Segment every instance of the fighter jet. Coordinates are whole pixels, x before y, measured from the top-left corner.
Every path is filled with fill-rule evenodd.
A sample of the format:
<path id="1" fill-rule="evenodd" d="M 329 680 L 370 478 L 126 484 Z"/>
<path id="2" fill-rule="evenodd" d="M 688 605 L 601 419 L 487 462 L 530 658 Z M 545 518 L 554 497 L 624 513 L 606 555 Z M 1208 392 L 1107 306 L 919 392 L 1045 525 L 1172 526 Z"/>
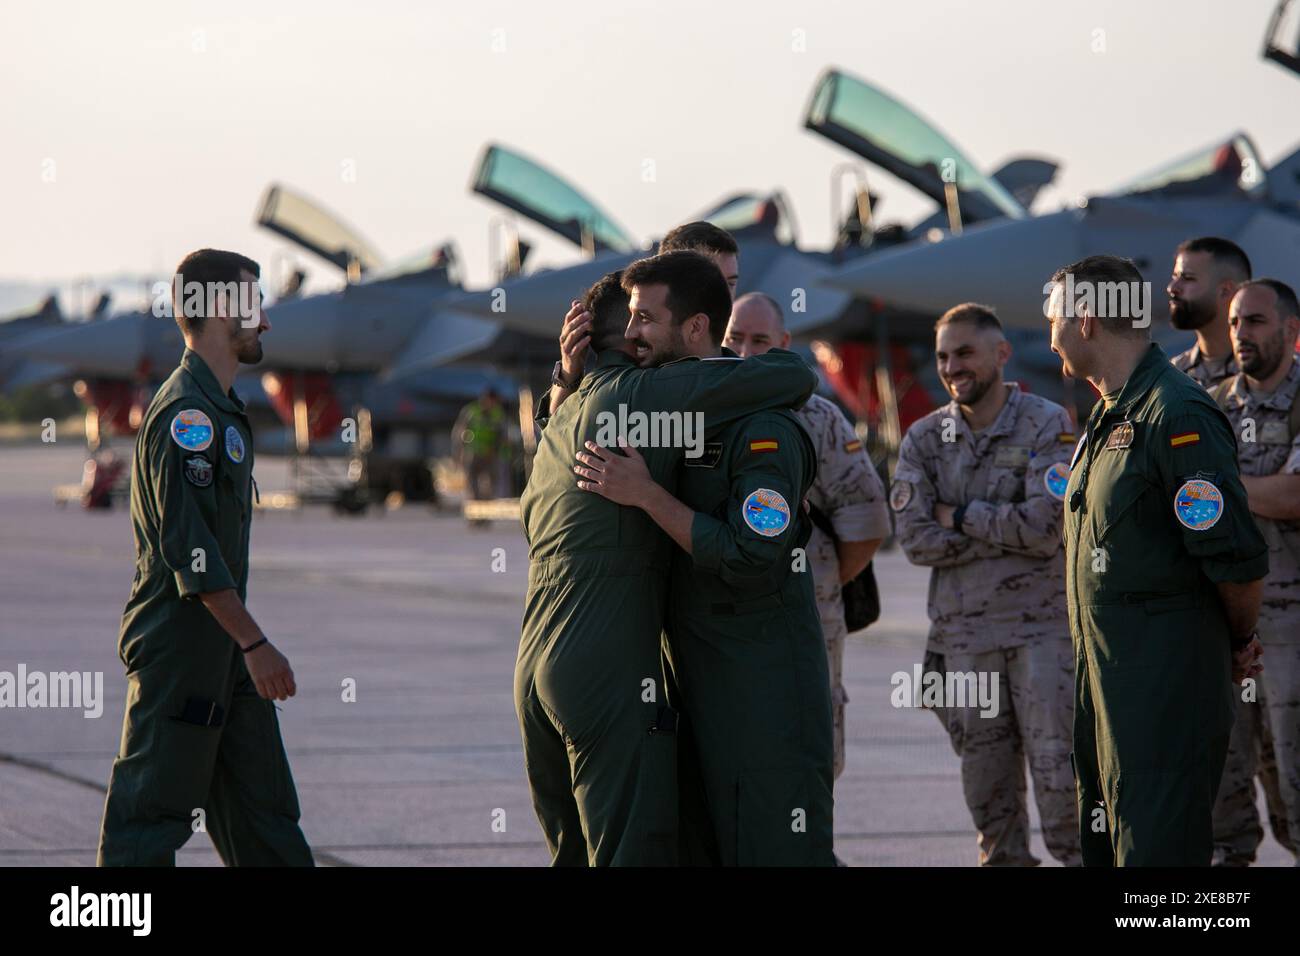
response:
<path id="1" fill-rule="evenodd" d="M 1045 285 L 1055 269 L 1090 254 L 1114 254 L 1132 258 L 1150 285 L 1149 305 L 1157 338 L 1171 340 L 1164 293 L 1177 243 L 1197 235 L 1215 235 L 1232 239 L 1250 254 L 1256 274 L 1276 276 L 1294 285 L 1300 278 L 1300 148 L 1266 165 L 1248 136 L 1239 131 L 1070 208 L 1039 216 L 1012 216 L 892 250 L 843 265 L 824 283 L 831 288 L 884 301 L 932 317 L 959 301 L 976 300 L 996 307 L 1004 324 L 1029 333 L 1043 364 L 1055 364 L 1045 345 Z M 1300 32 L 1286 17 L 1287 2 L 1282 2 L 1270 24 L 1264 56 L 1300 75 L 1295 45 L 1281 46 L 1284 34 L 1294 36 Z"/>

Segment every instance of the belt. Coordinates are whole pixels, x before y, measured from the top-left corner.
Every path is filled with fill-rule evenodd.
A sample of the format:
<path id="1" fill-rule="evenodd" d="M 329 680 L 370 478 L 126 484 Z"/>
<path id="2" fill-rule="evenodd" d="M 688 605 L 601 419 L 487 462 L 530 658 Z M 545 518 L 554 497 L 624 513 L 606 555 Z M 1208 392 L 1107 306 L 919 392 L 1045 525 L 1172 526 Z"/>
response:
<path id="1" fill-rule="evenodd" d="M 534 587 L 565 583 L 576 577 L 606 577 L 633 576 L 668 573 L 668 563 L 661 553 L 652 551 L 606 549 L 593 551 L 567 552 L 531 560 L 529 570 L 529 585 Z"/>
<path id="2" fill-rule="evenodd" d="M 1207 606 L 1205 590 L 1168 593 L 1134 592 L 1114 595 L 1108 600 L 1096 599 L 1086 602 L 1088 606 L 1114 606 L 1141 607 L 1149 613 L 1158 613 L 1166 611 L 1201 608 Z"/>

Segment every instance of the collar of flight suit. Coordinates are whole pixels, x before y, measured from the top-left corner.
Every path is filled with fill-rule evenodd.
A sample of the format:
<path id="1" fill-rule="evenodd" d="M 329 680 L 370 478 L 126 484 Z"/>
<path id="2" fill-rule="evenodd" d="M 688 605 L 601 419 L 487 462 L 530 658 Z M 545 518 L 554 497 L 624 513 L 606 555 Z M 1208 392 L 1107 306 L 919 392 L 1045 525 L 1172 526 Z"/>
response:
<path id="1" fill-rule="evenodd" d="M 1097 420 L 1108 415 L 1118 415 L 1123 419 L 1127 419 L 1132 410 L 1150 391 L 1164 368 L 1173 369 L 1166 354 L 1157 343 L 1152 342 L 1123 386 L 1115 403 L 1110 409 L 1105 409 L 1104 400 L 1098 402 L 1099 413 L 1095 413 Z"/>
<path id="2" fill-rule="evenodd" d="M 1013 432 L 1017 421 L 1022 394 L 1017 381 L 1003 382 L 1003 387 L 1008 390 L 1007 399 L 995 420 L 988 426 L 977 434 L 971 430 L 961 411 L 959 403 L 955 400 L 950 401 L 945 410 L 947 414 L 960 424 L 960 433 L 964 433 L 972 443 L 986 440 Z"/>
<path id="3" fill-rule="evenodd" d="M 1237 373 L 1226 397 L 1226 403 L 1231 407 L 1240 407 L 1246 405 L 1253 398 L 1257 407 L 1289 412 L 1294 401 L 1296 392 L 1300 385 L 1300 360 L 1293 359 L 1291 368 L 1286 376 L 1271 393 L 1265 395 L 1251 394 L 1245 372 Z"/>
<path id="4" fill-rule="evenodd" d="M 238 397 L 232 387 L 228 393 L 222 392 L 220 385 L 207 363 L 195 352 L 186 347 L 181 363 L 206 397 L 215 405 L 225 411 L 243 415 L 245 411 L 244 403 Z"/>

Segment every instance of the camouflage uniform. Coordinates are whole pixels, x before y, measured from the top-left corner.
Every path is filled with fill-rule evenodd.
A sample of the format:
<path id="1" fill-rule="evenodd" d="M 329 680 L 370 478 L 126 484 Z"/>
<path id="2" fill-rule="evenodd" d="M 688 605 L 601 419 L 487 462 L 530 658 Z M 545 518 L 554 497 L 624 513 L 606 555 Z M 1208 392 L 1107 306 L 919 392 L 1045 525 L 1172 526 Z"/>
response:
<path id="1" fill-rule="evenodd" d="M 1259 824 L 1253 779 L 1257 771 L 1264 786 L 1273 831 L 1280 843 L 1294 853 L 1293 835 L 1300 833 L 1300 523 L 1253 516 L 1269 545 L 1269 573 L 1265 582 L 1259 622 L 1260 635 L 1265 647 L 1264 670 L 1258 679 L 1255 701 L 1239 699 L 1223 777 L 1214 809 L 1214 832 L 1217 861 L 1231 865 L 1251 863 L 1263 834 Z M 1289 419 L 1300 385 L 1300 363 L 1293 362 L 1289 373 L 1271 395 L 1251 394 L 1244 375 L 1235 375 L 1215 397 L 1233 425 L 1242 475 L 1300 474 L 1300 434 L 1291 437 Z"/>
<path id="2" fill-rule="evenodd" d="M 1191 348 L 1172 357 L 1169 362 L 1176 368 L 1185 373 L 1204 388 L 1209 390 L 1225 379 L 1238 374 L 1239 370 L 1235 357 L 1231 352 L 1225 359 L 1214 360 L 1204 356 L 1198 343 Z"/>
<path id="3" fill-rule="evenodd" d="M 832 402 L 814 394 L 796 415 L 813 441 L 817 454 L 817 477 L 806 498 L 829 518 L 838 536 L 846 541 L 862 541 L 885 538 L 891 531 L 883 483 L 846 418 Z M 844 707 L 848 697 L 842 682 L 844 648 L 847 636 L 835 540 L 814 525 L 807 550 L 829 662 L 834 728 L 834 776 L 837 780 L 843 770 L 845 749 Z"/>
<path id="4" fill-rule="evenodd" d="M 972 432 L 954 401 L 913 424 L 902 442 L 890 497 L 900 543 L 912 563 L 932 567 L 928 607 L 931 622 L 925 670 L 998 674 L 999 714 L 982 718 L 977 707 L 936 710 L 961 758 L 964 795 L 979 835 L 980 865 L 1036 865 L 1029 851 L 1023 755 L 1027 754 L 1048 852 L 1068 866 L 1080 862 L 1073 775 L 1070 767 L 1073 657 L 1063 597 L 1062 494 L 1075 435 L 1064 408 L 1007 384 L 1009 398 L 995 421 L 979 433 Z M 933 516 L 936 501 L 965 508 L 960 532 L 942 528 Z"/>

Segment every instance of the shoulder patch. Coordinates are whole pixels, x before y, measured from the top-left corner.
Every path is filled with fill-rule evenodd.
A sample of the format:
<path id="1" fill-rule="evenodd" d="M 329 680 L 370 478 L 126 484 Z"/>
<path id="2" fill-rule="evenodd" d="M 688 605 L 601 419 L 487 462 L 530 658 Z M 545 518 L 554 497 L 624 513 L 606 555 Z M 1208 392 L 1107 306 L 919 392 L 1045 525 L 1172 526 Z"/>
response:
<path id="1" fill-rule="evenodd" d="M 1194 531 L 1204 531 L 1214 526 L 1222 516 L 1224 505 L 1222 493 L 1212 481 L 1197 478 L 1186 481 L 1177 491 L 1174 498 L 1174 511 L 1179 522 L 1185 527 Z"/>
<path id="2" fill-rule="evenodd" d="M 890 491 L 889 502 L 893 511 L 898 512 L 904 509 L 912 499 L 913 485 L 904 479 L 893 483 Z"/>
<path id="3" fill-rule="evenodd" d="M 854 440 L 847 443 L 843 446 L 846 453 L 854 453 L 862 450 L 863 446 L 861 440 Z"/>
<path id="4" fill-rule="evenodd" d="M 1044 485 L 1049 495 L 1056 500 L 1063 502 L 1070 475 L 1070 467 L 1063 462 L 1056 462 L 1049 466 L 1044 475 Z"/>
<path id="5" fill-rule="evenodd" d="M 211 420 L 202 410 L 190 408 L 178 412 L 170 424 L 170 435 L 179 446 L 190 451 L 201 451 L 206 449 L 212 444 L 214 428 Z"/>
<path id="6" fill-rule="evenodd" d="M 224 438 L 225 452 L 227 456 L 233 463 L 238 464 L 244 460 L 245 454 L 245 448 L 242 436 L 238 429 L 233 425 L 229 425 L 226 429 Z"/>
<path id="7" fill-rule="evenodd" d="M 1076 440 L 1076 434 L 1069 432 L 1062 432 L 1057 434 L 1057 441 L 1062 444 L 1073 444 Z"/>
<path id="8" fill-rule="evenodd" d="M 750 441 L 749 446 L 750 452 L 776 452 L 779 448 L 779 444 L 777 440 L 773 438 L 771 439 L 758 439 Z"/>
<path id="9" fill-rule="evenodd" d="M 780 493 L 769 489 L 760 488 L 749 494 L 742 504 L 742 513 L 743 519 L 749 528 L 764 537 L 774 537 L 779 535 L 789 526 L 791 518 L 789 505 Z"/>
<path id="10" fill-rule="evenodd" d="M 1200 436 L 1199 432 L 1193 431 L 1187 431 L 1170 436 L 1169 442 L 1171 447 L 1183 447 L 1196 444 L 1200 442 Z"/>
<path id="11" fill-rule="evenodd" d="M 214 472 L 213 464 L 204 456 L 200 454 L 194 454 L 185 459 L 183 463 L 183 473 L 187 481 L 199 488 L 206 488 L 212 484 Z"/>

